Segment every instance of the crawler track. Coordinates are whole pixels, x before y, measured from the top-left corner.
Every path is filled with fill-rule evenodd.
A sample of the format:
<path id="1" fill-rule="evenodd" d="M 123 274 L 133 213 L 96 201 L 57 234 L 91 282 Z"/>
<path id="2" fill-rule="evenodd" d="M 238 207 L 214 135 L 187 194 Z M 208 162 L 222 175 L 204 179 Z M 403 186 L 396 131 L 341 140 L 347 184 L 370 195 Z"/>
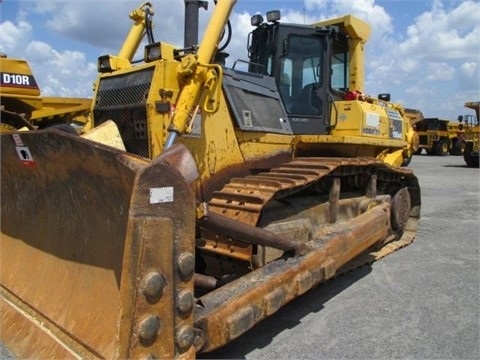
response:
<path id="1" fill-rule="evenodd" d="M 333 179 L 340 179 L 340 192 L 354 191 L 362 195 L 373 196 L 380 194 L 394 196 L 399 189 L 406 188 L 410 195 L 412 208 L 416 209 L 409 220 L 408 224 L 400 238 L 394 236 L 389 239 L 390 245 L 381 250 L 377 249 L 368 256 L 367 263 L 373 258 L 378 259 L 399 248 L 408 245 L 413 239 L 416 231 L 420 205 L 420 190 L 417 178 L 410 169 L 392 167 L 378 160 L 367 158 L 297 158 L 269 171 L 241 178 L 234 178 L 219 191 L 215 192 L 213 197 L 209 202 L 210 211 L 251 226 L 257 226 L 263 211 L 268 203 L 274 200 L 280 200 L 294 197 L 299 193 L 307 189 L 316 194 L 323 192 L 328 194 L 333 184 Z M 248 257 L 249 250 L 242 247 L 235 248 L 229 240 L 228 252 L 238 254 L 244 252 L 244 258 Z M 373 175 L 376 179 L 375 184 L 371 186 L 370 181 Z"/>
<path id="2" fill-rule="evenodd" d="M 392 167 L 380 161 L 363 158 L 348 159 L 342 158 L 298 158 L 272 170 L 243 178 L 234 178 L 212 197 L 208 205 L 208 210 L 212 215 L 213 226 L 199 221 L 202 231 L 201 252 L 215 255 L 207 255 L 207 261 L 215 263 L 211 269 L 225 272 L 219 276 L 208 272 L 204 280 L 233 276 L 235 280 L 222 284 L 221 280 L 208 292 L 198 297 L 194 314 L 196 334 L 196 348 L 198 352 L 207 352 L 226 344 L 289 302 L 315 286 L 352 269 L 372 262 L 412 242 L 416 232 L 420 210 L 420 191 L 417 179 L 409 169 Z M 311 210 L 311 197 L 318 202 L 306 216 L 315 228 L 313 235 L 303 242 L 292 236 L 280 226 L 278 233 L 272 234 L 269 227 L 262 228 L 262 218 L 270 209 L 282 219 L 284 214 L 288 215 L 300 208 L 301 215 L 293 217 L 293 222 L 299 220 L 302 225 L 304 214 Z M 273 247 L 280 255 L 263 262 L 256 260 L 261 247 Z M 234 273 L 239 267 L 228 267 L 233 263 L 248 264 L 249 271 Z"/>

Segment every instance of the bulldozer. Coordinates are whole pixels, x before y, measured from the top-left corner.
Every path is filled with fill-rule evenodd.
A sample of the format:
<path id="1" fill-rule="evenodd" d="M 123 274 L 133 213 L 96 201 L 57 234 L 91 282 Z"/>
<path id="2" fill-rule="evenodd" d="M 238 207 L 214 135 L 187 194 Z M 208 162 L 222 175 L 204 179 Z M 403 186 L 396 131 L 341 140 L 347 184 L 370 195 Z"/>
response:
<path id="1" fill-rule="evenodd" d="M 9 132 L 21 129 L 30 130 L 50 128 L 55 128 L 75 134 L 75 127 L 80 128 L 87 123 L 92 99 L 86 98 L 56 97 L 43 97 L 27 60 L 10 58 L 3 54 L 0 57 L 0 97 L 1 107 L 0 132 Z"/>
<path id="2" fill-rule="evenodd" d="M 0 312 L 2 320 L 1 340 L 19 357 L 54 358 L 127 358 L 186 359 L 212 351 L 228 343 L 309 290 L 339 274 L 375 261 L 413 242 L 420 217 L 421 198 L 418 180 L 411 169 L 401 166 L 415 150 L 413 134 L 401 106 L 390 102 L 388 93 L 375 98 L 364 94 L 364 48 L 370 32 L 370 25 L 351 15 L 307 25 L 282 23 L 279 10 L 252 17 L 247 61 L 236 61 L 230 69 L 225 66 L 225 50 L 232 35 L 228 19 L 236 0 L 218 0 L 198 45 L 198 13 L 205 1 L 185 1 L 185 43 L 182 48 L 152 39 L 153 6 L 147 2 L 136 10 L 123 53 L 100 56 L 88 130 L 84 137 L 52 129 L 1 134 L 1 205 Z M 145 34 L 149 37 L 142 62 L 130 61 Z M 119 137 L 123 147 L 112 146 Z"/>
<path id="3" fill-rule="evenodd" d="M 479 144 L 480 132 L 479 115 L 480 101 L 465 102 L 465 107 L 471 109 L 475 111 L 475 115 L 470 114 L 466 115 L 459 115 L 458 120 L 463 126 L 465 134 L 465 148 L 463 154 L 465 162 L 469 167 L 479 167 Z"/>

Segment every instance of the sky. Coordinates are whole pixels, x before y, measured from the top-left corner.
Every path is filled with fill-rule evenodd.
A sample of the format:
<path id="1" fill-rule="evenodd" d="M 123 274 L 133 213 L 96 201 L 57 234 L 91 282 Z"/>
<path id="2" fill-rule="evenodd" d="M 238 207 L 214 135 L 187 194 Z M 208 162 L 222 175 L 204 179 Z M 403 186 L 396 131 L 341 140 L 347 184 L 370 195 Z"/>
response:
<path id="1" fill-rule="evenodd" d="M 480 1 L 463 0 L 238 0 L 230 17 L 233 29 L 232 41 L 226 50 L 230 55 L 226 62 L 228 67 L 237 59 L 247 60 L 247 37 L 251 30 L 250 17 L 257 13 L 264 15 L 267 11 L 280 9 L 284 22 L 308 24 L 329 18 L 352 14 L 369 23 L 373 32 L 366 45 L 365 92 L 373 96 L 382 93 L 390 93 L 392 101 L 400 103 L 406 107 L 421 110 L 425 116 L 455 120 L 458 115 L 470 113 L 464 106 L 465 101 L 480 101 L 480 5 Z M 100 55 L 117 54 L 132 24 L 128 14 L 143 2 L 135 0 L 0 0 L 0 52 L 11 58 L 28 60 L 43 96 L 92 97 L 92 85 L 97 75 L 97 59 Z M 183 48 L 183 30 L 184 0 L 151 0 L 155 12 L 153 33 L 155 39 Z M 200 38 L 215 4 L 210 0 L 208 10 L 200 10 Z"/>

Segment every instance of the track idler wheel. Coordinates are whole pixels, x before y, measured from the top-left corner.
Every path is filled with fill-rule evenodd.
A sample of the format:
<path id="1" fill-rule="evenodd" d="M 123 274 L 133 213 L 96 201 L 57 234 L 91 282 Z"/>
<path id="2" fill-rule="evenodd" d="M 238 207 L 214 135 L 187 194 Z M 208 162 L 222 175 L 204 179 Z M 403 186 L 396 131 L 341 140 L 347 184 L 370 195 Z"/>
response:
<path id="1" fill-rule="evenodd" d="M 401 188 L 393 197 L 391 202 L 391 206 L 392 210 L 391 212 L 392 228 L 396 231 L 403 232 L 406 224 L 409 218 L 411 209 L 411 199 L 409 191 L 405 188 Z"/>

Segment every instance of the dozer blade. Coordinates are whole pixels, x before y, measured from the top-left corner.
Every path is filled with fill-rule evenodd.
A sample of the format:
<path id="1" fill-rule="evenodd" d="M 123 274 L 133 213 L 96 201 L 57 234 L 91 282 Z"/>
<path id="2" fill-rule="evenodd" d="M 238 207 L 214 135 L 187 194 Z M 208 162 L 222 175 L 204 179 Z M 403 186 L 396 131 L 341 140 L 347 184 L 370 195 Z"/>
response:
<path id="1" fill-rule="evenodd" d="M 193 338 L 193 283 L 194 261 L 195 201 L 189 182 L 197 176 L 193 161 L 184 147 L 176 146 L 152 162 L 87 140 L 52 130 L 1 135 L 1 225 L 0 292 L 1 339 L 12 352 L 21 358 L 169 358 L 194 357 Z"/>

